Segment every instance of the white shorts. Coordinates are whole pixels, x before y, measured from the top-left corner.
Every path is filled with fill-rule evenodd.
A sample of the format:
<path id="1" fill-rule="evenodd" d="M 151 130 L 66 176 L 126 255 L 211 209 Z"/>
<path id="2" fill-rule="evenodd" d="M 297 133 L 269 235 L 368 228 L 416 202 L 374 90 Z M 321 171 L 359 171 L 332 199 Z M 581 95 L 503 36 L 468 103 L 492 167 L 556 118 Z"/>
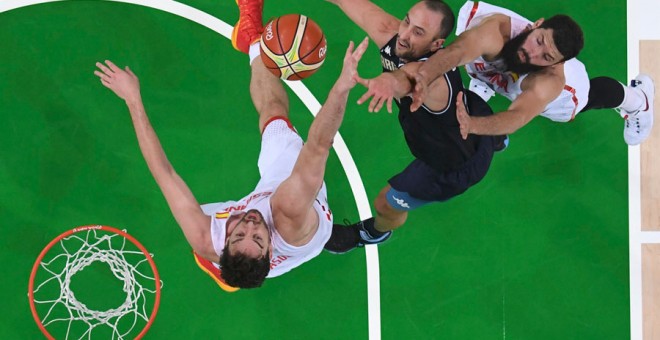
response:
<path id="1" fill-rule="evenodd" d="M 271 188 L 279 186 L 279 184 L 289 177 L 297 160 L 299 154 L 303 146 L 303 141 L 289 121 L 281 116 L 267 123 L 262 134 L 262 139 L 261 148 L 258 160 L 258 166 L 261 179 L 258 183 L 255 190 L 256 192 L 260 188 Z"/>

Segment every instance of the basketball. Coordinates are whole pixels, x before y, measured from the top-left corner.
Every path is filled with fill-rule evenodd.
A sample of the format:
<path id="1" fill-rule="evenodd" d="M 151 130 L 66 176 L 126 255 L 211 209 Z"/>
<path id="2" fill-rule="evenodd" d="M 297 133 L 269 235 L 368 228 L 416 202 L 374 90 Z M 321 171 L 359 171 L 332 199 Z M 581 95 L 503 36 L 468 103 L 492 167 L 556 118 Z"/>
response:
<path id="1" fill-rule="evenodd" d="M 261 36 L 261 59 L 268 70 L 276 76 L 286 80 L 300 80 L 308 77 L 318 70 L 324 61 L 327 49 L 327 43 L 324 35 L 320 27 L 308 17 L 298 14 L 289 14 L 272 19 L 267 23 Z"/>

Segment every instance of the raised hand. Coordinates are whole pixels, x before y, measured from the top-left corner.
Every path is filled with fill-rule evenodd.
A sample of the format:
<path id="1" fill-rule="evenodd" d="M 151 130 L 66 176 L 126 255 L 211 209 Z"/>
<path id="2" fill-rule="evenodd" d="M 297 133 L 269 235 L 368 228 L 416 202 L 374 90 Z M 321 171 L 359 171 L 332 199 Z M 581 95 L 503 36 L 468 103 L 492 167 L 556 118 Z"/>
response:
<path id="1" fill-rule="evenodd" d="M 468 113 L 464 104 L 463 99 L 463 93 L 462 91 L 458 93 L 456 104 L 456 116 L 460 126 L 460 132 L 463 139 L 467 139 L 468 135 L 470 131 L 471 118 Z"/>
<path id="2" fill-rule="evenodd" d="M 354 44 L 351 40 L 347 49 L 344 59 L 342 71 L 336 84 L 341 90 L 351 90 L 357 83 L 357 69 L 359 61 L 366 50 L 368 46 L 369 38 L 367 36 L 358 46 L 354 48 Z"/>
<path id="3" fill-rule="evenodd" d="M 99 77 L 102 84 L 113 91 L 118 96 L 127 102 L 128 102 L 140 99 L 140 90 L 139 81 L 136 75 L 132 72 L 127 65 L 123 70 L 110 61 L 106 59 L 105 63 L 107 66 L 99 62 L 95 63 L 99 70 L 94 70 L 94 74 Z"/>

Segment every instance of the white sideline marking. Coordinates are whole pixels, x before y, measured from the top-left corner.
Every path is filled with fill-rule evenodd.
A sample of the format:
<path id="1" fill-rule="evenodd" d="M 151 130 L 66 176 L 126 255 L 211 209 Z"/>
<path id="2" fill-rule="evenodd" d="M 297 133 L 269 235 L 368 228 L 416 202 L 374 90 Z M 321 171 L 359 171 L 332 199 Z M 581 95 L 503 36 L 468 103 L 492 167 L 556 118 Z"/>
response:
<path id="1" fill-rule="evenodd" d="M 641 232 L 640 152 L 639 146 L 628 147 L 629 183 L 629 246 L 630 268 L 630 304 L 631 340 L 642 340 L 643 331 L 642 308 L 642 270 L 641 247 L 642 243 L 659 243 L 660 238 L 657 232 Z M 656 0 L 627 0 L 627 39 L 628 79 L 635 77 L 639 72 L 639 46 L 640 40 L 660 40 L 660 26 L 653 23 L 657 21 L 657 15 L 660 11 L 660 3 Z"/>

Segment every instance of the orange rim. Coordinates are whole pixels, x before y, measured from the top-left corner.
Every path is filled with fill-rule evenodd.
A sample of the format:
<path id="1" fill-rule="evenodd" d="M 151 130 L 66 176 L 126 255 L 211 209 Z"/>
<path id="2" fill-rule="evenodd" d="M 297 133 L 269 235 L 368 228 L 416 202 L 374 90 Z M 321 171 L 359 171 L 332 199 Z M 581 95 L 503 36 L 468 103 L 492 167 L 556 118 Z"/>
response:
<path id="1" fill-rule="evenodd" d="M 61 234 L 48 243 L 41 252 L 33 265 L 29 280 L 28 291 L 28 296 L 33 317 L 39 328 L 48 339 L 54 339 L 54 337 L 47 331 L 38 314 L 34 302 L 34 279 L 39 268 L 40 263 L 50 249 L 58 242 L 64 238 L 69 236 L 75 233 L 95 229 L 118 234 L 132 242 L 145 256 L 154 274 L 154 279 L 156 283 L 154 307 L 147 323 L 142 330 L 136 337 L 136 339 L 142 338 L 146 333 L 155 319 L 159 307 L 161 290 L 160 279 L 155 263 L 146 248 L 135 238 L 123 231 L 109 226 L 93 225 L 88 225 L 74 228 Z"/>

